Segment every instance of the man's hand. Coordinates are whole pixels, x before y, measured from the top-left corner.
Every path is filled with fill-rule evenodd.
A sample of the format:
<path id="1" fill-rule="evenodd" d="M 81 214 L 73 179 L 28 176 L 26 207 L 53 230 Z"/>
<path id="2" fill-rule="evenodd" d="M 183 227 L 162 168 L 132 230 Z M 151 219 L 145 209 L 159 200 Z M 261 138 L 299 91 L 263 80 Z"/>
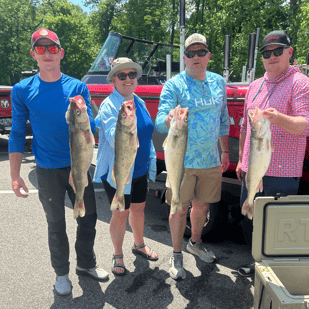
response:
<path id="1" fill-rule="evenodd" d="M 221 157 L 222 173 L 226 172 L 230 164 L 229 157 L 229 153 L 227 152 L 222 152 Z"/>
<path id="2" fill-rule="evenodd" d="M 17 178 L 12 179 L 12 188 L 14 192 L 17 197 L 27 198 L 28 196 L 28 194 L 23 194 L 20 192 L 20 188 L 21 188 L 26 192 L 28 193 L 28 189 L 25 184 L 23 180 L 20 176 L 16 177 Z"/>
<path id="3" fill-rule="evenodd" d="M 270 120 L 271 124 L 273 124 L 279 126 L 280 120 L 280 114 L 276 109 L 272 108 L 269 108 L 265 110 L 261 113 L 264 115 Z"/>
<path id="4" fill-rule="evenodd" d="M 297 136 L 302 134 L 306 129 L 307 125 L 307 121 L 304 117 L 300 116 L 289 116 L 279 112 L 275 109 L 273 108 L 269 108 L 262 112 L 263 116 L 264 115 L 270 120 L 271 124 L 275 125 L 282 128 L 288 132 L 289 133 Z"/>
<path id="5" fill-rule="evenodd" d="M 169 111 L 169 113 L 165 120 L 165 123 L 168 128 L 170 128 L 170 124 L 171 120 L 173 117 L 175 113 L 175 109 L 177 108 L 174 109 Z"/>
<path id="6" fill-rule="evenodd" d="M 241 181 L 242 181 L 243 177 L 243 170 L 241 169 L 242 163 L 240 162 L 238 162 L 236 169 L 237 178 Z"/>

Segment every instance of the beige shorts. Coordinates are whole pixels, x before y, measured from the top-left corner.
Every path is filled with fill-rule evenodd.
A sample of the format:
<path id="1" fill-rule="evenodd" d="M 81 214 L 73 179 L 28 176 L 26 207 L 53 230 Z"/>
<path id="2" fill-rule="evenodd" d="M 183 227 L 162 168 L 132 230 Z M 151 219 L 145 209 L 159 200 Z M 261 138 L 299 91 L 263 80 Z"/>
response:
<path id="1" fill-rule="evenodd" d="M 221 197 L 222 175 L 222 169 L 221 165 L 216 167 L 207 169 L 191 169 L 185 168 L 185 178 L 184 183 L 181 188 L 180 194 L 180 198 L 184 206 L 188 204 L 195 199 L 203 203 L 214 203 L 220 201 Z M 166 203 L 170 205 L 171 203 L 172 192 L 170 188 L 167 188 L 166 195 Z"/>

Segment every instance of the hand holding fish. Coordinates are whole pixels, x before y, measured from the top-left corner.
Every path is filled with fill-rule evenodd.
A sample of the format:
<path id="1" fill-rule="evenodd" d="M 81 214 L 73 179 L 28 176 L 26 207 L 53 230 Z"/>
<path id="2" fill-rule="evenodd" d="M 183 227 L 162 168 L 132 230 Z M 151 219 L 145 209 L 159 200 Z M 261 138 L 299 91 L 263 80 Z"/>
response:
<path id="1" fill-rule="evenodd" d="M 268 108 L 262 112 L 262 115 L 267 117 L 271 123 L 272 124 L 279 126 L 280 120 L 280 114 L 276 109 L 272 108 Z"/>
<path id="2" fill-rule="evenodd" d="M 165 120 L 165 123 L 168 128 L 170 128 L 170 125 L 171 121 L 175 114 L 177 106 L 175 109 L 169 111 L 169 113 Z"/>

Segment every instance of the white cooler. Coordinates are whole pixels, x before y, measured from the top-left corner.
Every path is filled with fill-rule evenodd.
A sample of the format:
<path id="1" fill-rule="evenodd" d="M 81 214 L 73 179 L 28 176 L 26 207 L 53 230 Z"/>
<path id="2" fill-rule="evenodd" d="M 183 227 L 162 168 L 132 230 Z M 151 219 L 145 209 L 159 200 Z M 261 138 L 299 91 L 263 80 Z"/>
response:
<path id="1" fill-rule="evenodd" d="M 252 254 L 255 260 L 254 305 L 254 309 L 280 309 L 284 308 L 295 309 L 302 309 L 309 308 L 309 196 L 290 196 L 281 198 L 269 197 L 257 197 L 254 204 L 253 236 L 252 243 Z"/>

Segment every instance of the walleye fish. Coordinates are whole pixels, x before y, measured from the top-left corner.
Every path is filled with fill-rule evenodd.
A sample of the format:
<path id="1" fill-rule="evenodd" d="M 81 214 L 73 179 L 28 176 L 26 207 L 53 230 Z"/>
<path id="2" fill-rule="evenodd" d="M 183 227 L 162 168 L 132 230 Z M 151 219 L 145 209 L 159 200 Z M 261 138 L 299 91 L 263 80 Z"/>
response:
<path id="1" fill-rule="evenodd" d="M 248 193 L 247 198 L 242 207 L 241 213 L 248 216 L 248 218 L 252 220 L 253 216 L 253 205 L 255 194 L 260 191 L 261 193 L 263 190 L 263 184 L 262 179 L 266 172 L 269 166 L 271 159 L 271 154 L 273 150 L 273 147 L 271 139 L 270 122 L 267 117 L 262 115 L 262 112 L 257 106 L 255 110 L 249 110 L 248 114 L 251 127 L 250 148 L 248 171 L 246 175 L 246 185 Z"/>
<path id="2" fill-rule="evenodd" d="M 135 105 L 133 101 L 124 101 L 118 113 L 118 117 L 116 125 L 114 151 L 115 155 L 115 159 L 112 174 L 112 178 L 116 186 L 116 191 L 111 206 L 111 210 L 119 209 L 121 211 L 125 210 L 124 190 L 126 184 L 129 183 L 130 177 L 130 172 L 136 157 L 137 150 L 139 146 L 139 143 L 137 135 L 137 122 Z"/>
<path id="3" fill-rule="evenodd" d="M 87 112 L 87 106 L 82 96 L 78 95 L 73 98 L 70 98 L 70 104 L 65 116 L 66 120 L 69 125 L 70 143 L 71 169 L 69 180 L 69 182 L 75 192 L 76 196 L 73 214 L 75 220 L 78 216 L 85 217 L 84 193 L 85 187 L 88 187 L 88 180 L 87 173 L 91 163 L 93 155 L 94 139 L 91 130 L 89 118 Z"/>
<path id="4" fill-rule="evenodd" d="M 172 192 L 171 209 L 170 211 L 172 215 L 177 211 L 182 211 L 182 204 L 180 200 L 180 191 L 182 184 L 184 180 L 184 161 L 187 147 L 188 131 L 188 108 L 183 108 L 179 105 L 175 108 L 175 113 L 170 123 L 170 128 L 167 136 L 163 144 L 166 168 L 167 170 L 166 187 L 171 188 Z"/>

